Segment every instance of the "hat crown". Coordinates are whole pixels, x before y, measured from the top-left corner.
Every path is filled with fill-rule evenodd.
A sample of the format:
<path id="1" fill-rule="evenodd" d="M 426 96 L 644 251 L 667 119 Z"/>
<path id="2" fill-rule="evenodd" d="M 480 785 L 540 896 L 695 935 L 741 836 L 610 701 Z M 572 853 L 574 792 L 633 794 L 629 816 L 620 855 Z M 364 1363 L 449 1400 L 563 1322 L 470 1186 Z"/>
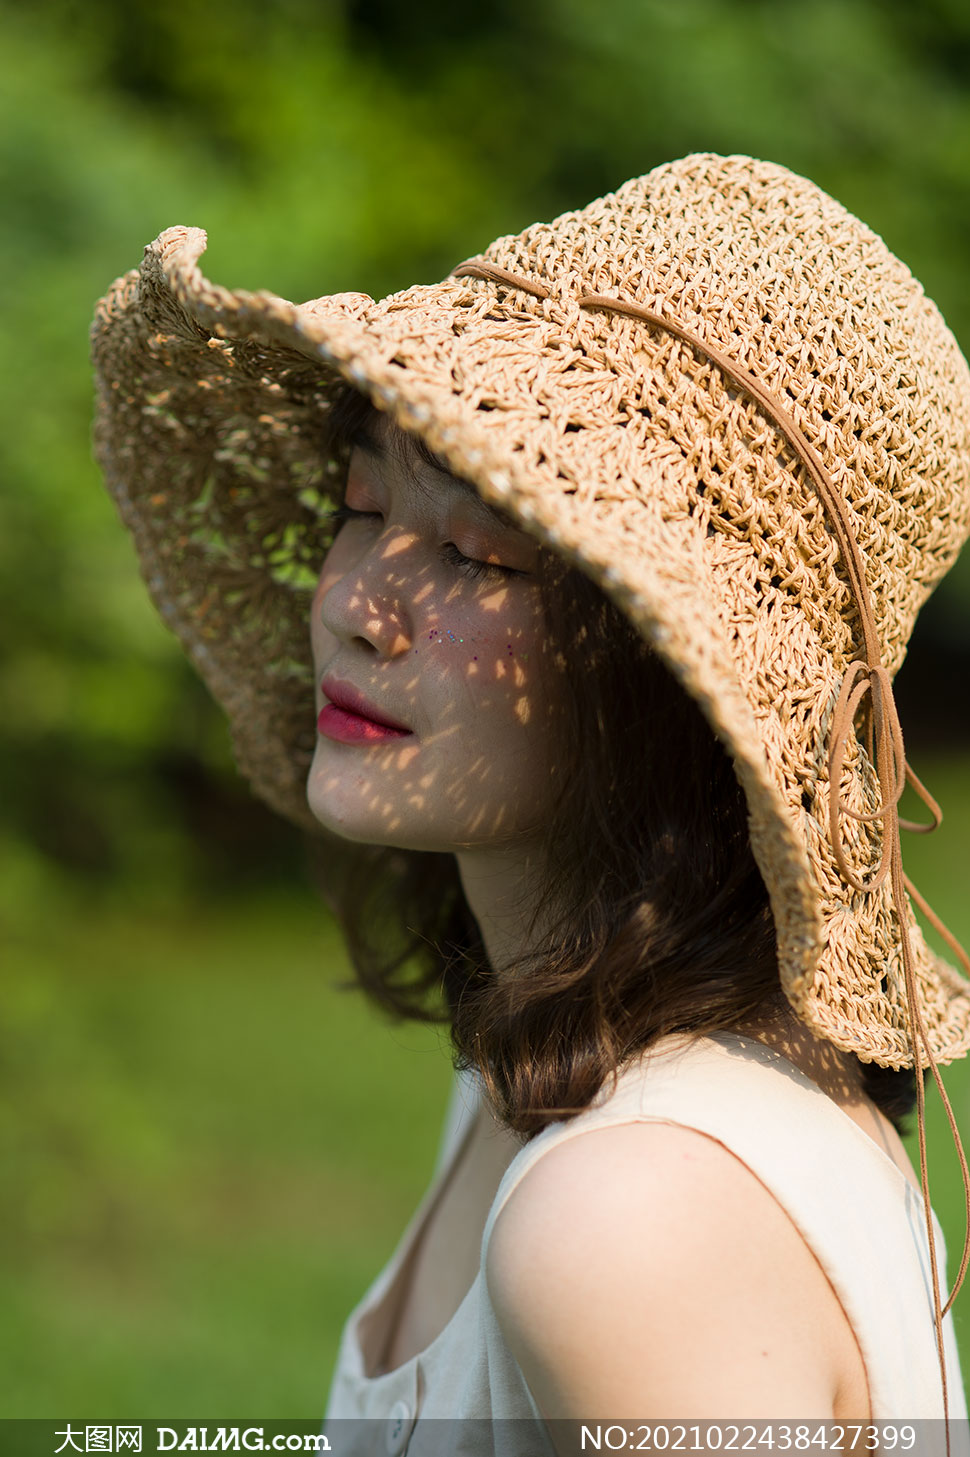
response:
<path id="1" fill-rule="evenodd" d="M 878 236 L 816 185 L 783 167 L 745 157 L 694 154 L 637 178 L 579 210 L 494 241 L 483 258 L 546 284 L 551 298 L 516 300 L 525 310 L 573 313 L 569 296 L 576 280 L 588 291 L 644 306 L 680 324 L 725 353 L 774 394 L 817 451 L 849 507 L 860 548 L 871 565 L 870 590 L 888 668 L 898 670 L 919 608 L 957 556 L 970 530 L 970 370 L 951 332 L 917 280 Z M 661 365 L 674 375 L 686 367 L 697 377 L 699 364 L 681 344 L 652 335 L 648 325 L 604 315 L 586 325 L 584 347 L 623 366 L 619 335 L 640 336 L 641 372 Z M 707 372 L 716 403 L 709 414 L 677 419 L 686 448 L 707 480 L 714 529 L 745 504 L 717 494 L 719 468 L 710 448 L 724 394 L 736 393 L 713 366 Z M 785 515 L 797 503 L 787 492 L 774 500 Z"/>

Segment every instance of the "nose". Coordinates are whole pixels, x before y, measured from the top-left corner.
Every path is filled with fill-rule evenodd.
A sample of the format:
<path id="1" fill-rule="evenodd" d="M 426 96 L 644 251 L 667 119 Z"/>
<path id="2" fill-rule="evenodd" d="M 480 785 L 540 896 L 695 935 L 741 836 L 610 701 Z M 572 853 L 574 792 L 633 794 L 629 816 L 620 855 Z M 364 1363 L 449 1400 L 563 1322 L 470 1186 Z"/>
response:
<path id="1" fill-rule="evenodd" d="M 387 554 L 378 540 L 363 557 L 359 557 L 345 570 L 338 570 L 330 555 L 325 563 L 314 599 L 314 611 L 325 629 L 345 644 L 364 644 L 386 659 L 409 650 L 413 635 L 411 616 L 407 599 L 408 575 L 403 561 Z"/>

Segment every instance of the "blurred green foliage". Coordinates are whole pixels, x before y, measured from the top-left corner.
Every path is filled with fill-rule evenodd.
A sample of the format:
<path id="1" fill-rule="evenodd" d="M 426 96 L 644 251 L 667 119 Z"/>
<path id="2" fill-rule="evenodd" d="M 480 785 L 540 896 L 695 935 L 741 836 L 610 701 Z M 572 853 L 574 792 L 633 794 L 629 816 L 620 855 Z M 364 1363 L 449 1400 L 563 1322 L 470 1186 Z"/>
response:
<path id="1" fill-rule="evenodd" d="M 341 954 L 301 882 L 301 845 L 235 779 L 222 721 L 155 617 L 88 451 L 91 390 L 86 338 L 94 302 L 164 226 L 187 222 L 210 230 L 206 271 L 219 282 L 302 298 L 350 288 L 376 295 L 440 275 L 495 236 L 581 204 L 656 163 L 696 149 L 767 156 L 811 176 L 886 237 L 970 345 L 965 241 L 970 231 L 970 7 L 960 0 L 504 0 L 474 8 L 424 0 L 85 0 L 0 0 L 0 672 L 0 919 L 4 929 L 0 1083 L 0 1156 L 14 1199 L 4 1208 L 0 1364 L 12 1379 L 3 1415 L 91 1408 L 135 1415 L 213 1410 L 291 1414 L 321 1409 L 341 1320 L 396 1238 L 427 1177 L 447 1078 L 447 1060 L 432 1034 L 405 1028 L 377 1043 L 374 1019 L 331 985 Z M 962 559 L 921 618 L 898 694 L 907 742 L 932 744 L 951 720 L 964 749 L 970 569 Z M 958 760 L 940 778 L 916 764 L 947 810 L 949 835 L 903 846 L 909 872 L 962 940 L 970 795 Z M 956 1270 L 962 1236 L 960 1186 L 932 1092 L 934 1194 Z M 957 1068 L 958 1116 L 969 1127 L 968 1089 Z M 946 678 L 918 676 L 920 663 L 959 668 Z"/>

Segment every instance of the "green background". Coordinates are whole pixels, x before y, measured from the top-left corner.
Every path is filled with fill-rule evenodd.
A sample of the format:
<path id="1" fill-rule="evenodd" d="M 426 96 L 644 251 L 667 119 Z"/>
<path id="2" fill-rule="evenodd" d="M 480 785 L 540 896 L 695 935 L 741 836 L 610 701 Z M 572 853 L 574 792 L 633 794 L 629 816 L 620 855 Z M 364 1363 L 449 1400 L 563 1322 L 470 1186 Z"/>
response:
<path id="1" fill-rule="evenodd" d="M 962 1 L 788 0 L 554 0 L 490 6 L 249 0 L 5 4 L 0 2 L 0 501 L 0 1345 L 0 1415 L 311 1415 L 322 1411 L 342 1320 L 392 1248 L 430 1175 L 451 1071 L 442 1033 L 385 1023 L 336 984 L 346 973 L 339 942 L 306 879 L 301 841 L 252 801 L 231 766 L 223 723 L 154 616 L 88 450 L 91 391 L 86 335 L 95 300 L 164 226 L 186 222 L 210 231 L 206 270 L 217 281 L 301 298 L 352 288 L 378 295 L 441 274 L 495 237 L 584 202 L 659 162 L 695 150 L 753 153 L 807 173 L 878 230 L 917 273 L 967 348 L 966 238 L 970 232 L 970 9 Z M 959 939 L 970 940 L 966 869 L 970 832 L 968 564 L 966 553 L 923 613 L 897 687 L 909 758 L 947 815 L 938 835 L 904 839 L 906 870 Z M 929 1093 L 932 1196 L 947 1233 L 951 1281 L 958 1268 L 965 1219 L 959 1170 L 935 1090 Z M 963 1064 L 945 1073 L 962 1129 L 970 1131 L 970 1084 Z M 957 1335 L 970 1358 L 970 1290 L 957 1301 Z M 902 814 L 926 817 L 909 793 Z"/>

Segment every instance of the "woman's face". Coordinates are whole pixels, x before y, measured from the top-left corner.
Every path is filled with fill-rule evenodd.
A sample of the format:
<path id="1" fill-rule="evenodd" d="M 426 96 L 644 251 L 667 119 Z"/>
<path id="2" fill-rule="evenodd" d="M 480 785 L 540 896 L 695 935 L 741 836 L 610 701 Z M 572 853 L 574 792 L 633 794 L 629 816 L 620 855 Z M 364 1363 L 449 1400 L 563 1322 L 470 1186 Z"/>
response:
<path id="1" fill-rule="evenodd" d="M 551 664 L 536 573 L 540 548 L 531 537 L 483 503 L 468 485 L 422 458 L 411 439 L 377 414 L 350 459 L 344 520 L 326 557 L 313 601 L 311 627 L 319 733 L 308 782 L 308 804 L 322 826 L 349 840 L 436 851 L 507 846 L 542 837 L 559 784 L 549 745 L 552 719 L 563 706 L 564 683 Z"/>

